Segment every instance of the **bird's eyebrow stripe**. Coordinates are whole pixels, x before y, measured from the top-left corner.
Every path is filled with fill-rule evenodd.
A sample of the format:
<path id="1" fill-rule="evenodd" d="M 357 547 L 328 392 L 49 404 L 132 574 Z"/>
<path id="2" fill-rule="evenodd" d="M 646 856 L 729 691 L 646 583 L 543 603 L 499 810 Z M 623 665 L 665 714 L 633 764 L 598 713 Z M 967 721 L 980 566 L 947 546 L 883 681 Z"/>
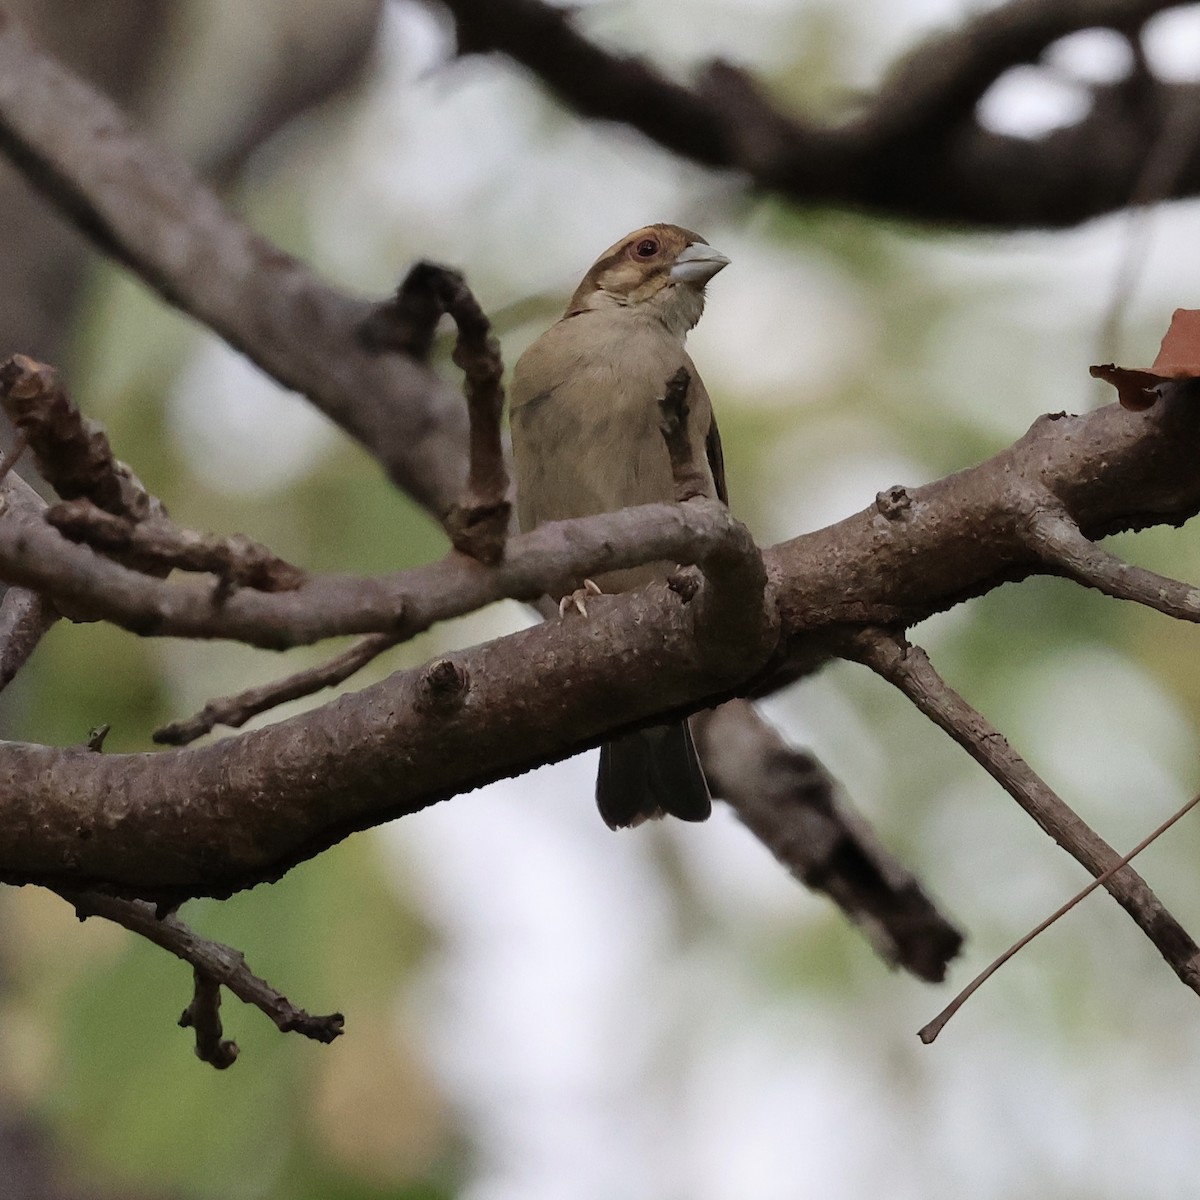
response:
<path id="1" fill-rule="evenodd" d="M 624 244 L 619 250 L 597 262 L 588 273 L 589 277 L 597 277 L 605 270 L 611 266 L 615 265 L 624 258 L 626 249 L 628 244 Z"/>

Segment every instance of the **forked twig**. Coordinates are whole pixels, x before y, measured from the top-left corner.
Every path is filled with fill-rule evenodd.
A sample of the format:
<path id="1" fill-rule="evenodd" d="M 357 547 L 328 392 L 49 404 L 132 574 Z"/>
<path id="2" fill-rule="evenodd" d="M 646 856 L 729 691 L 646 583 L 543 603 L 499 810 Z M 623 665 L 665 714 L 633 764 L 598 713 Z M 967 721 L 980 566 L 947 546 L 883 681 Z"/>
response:
<path id="1" fill-rule="evenodd" d="M 219 986 L 224 986 L 245 1003 L 253 1005 L 269 1017 L 281 1032 L 295 1031 L 313 1040 L 329 1044 L 343 1032 L 344 1019 L 340 1012 L 318 1017 L 310 1014 L 251 972 L 241 951 L 200 936 L 173 914 L 160 915 L 155 906 L 145 901 L 124 899 L 100 893 L 56 889 L 76 910 L 80 920 L 98 915 L 144 937 L 194 967 L 195 993 L 179 1024 L 196 1028 L 198 1056 L 222 1070 L 237 1058 L 237 1044 L 223 1040 L 219 1015 Z"/>

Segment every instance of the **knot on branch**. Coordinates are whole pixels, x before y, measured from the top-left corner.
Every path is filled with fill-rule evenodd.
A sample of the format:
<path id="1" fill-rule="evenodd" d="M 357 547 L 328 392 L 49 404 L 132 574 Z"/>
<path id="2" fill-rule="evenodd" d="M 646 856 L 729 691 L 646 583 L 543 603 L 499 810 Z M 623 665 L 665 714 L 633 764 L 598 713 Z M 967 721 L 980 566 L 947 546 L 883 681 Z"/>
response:
<path id="1" fill-rule="evenodd" d="M 421 672 L 417 685 L 417 695 L 414 701 L 414 707 L 418 712 L 446 714 L 461 705 L 470 689 L 470 678 L 465 669 L 448 659 L 438 659 L 428 664 Z"/>
<path id="2" fill-rule="evenodd" d="M 899 520 L 912 507 L 912 500 L 906 488 L 901 485 L 894 485 L 884 491 L 879 492 L 876 497 L 876 505 L 880 513 L 890 521 Z"/>

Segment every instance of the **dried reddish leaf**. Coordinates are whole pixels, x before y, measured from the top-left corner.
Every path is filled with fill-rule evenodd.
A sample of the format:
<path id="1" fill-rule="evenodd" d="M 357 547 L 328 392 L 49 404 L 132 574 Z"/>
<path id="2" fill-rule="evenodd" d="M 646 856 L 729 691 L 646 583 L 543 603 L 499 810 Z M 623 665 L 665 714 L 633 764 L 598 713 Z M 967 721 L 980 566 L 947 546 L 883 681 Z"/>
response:
<path id="1" fill-rule="evenodd" d="M 1200 378 L 1200 310 L 1176 309 L 1158 354 L 1151 368 L 1123 368 L 1113 364 L 1095 365 L 1090 368 L 1090 374 L 1112 384 L 1117 390 L 1121 406 L 1133 411 L 1142 411 L 1152 406 L 1161 395 L 1163 385 L 1172 382 Z"/>
<path id="2" fill-rule="evenodd" d="M 1200 310 L 1178 309 L 1174 312 L 1170 326 L 1162 342 L 1157 358 L 1150 369 L 1155 373 L 1167 379 L 1200 378 Z"/>
<path id="3" fill-rule="evenodd" d="M 1112 364 L 1090 366 L 1090 374 L 1111 384 L 1117 389 L 1120 404 L 1130 411 L 1142 411 L 1152 406 L 1158 398 L 1160 385 L 1169 381 L 1147 369 L 1131 369 L 1118 367 Z"/>

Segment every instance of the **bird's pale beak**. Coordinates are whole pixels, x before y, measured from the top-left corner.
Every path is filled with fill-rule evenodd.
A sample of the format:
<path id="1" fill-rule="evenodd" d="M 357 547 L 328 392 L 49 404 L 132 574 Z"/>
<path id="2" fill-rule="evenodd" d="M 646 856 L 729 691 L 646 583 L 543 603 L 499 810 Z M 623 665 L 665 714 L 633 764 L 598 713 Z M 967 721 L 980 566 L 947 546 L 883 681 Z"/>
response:
<path id="1" fill-rule="evenodd" d="M 729 258 L 707 244 L 693 243 L 680 252 L 670 270 L 671 282 L 698 285 L 705 284 L 730 262 Z"/>

